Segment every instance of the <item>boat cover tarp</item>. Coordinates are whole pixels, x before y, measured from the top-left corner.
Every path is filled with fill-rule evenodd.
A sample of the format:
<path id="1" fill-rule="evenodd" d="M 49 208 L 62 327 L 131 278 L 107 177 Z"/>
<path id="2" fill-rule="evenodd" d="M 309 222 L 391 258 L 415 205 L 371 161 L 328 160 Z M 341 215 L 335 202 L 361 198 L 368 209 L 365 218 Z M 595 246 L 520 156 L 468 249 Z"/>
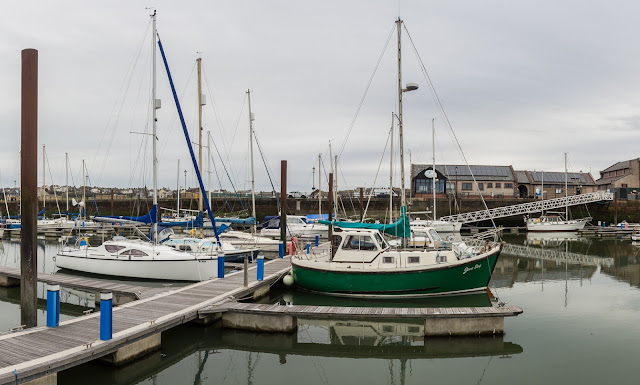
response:
<path id="1" fill-rule="evenodd" d="M 217 222 L 221 222 L 234 224 L 247 225 L 252 225 L 256 224 L 256 220 L 254 217 L 244 218 L 222 218 L 216 217 L 215 220 Z"/>
<path id="2" fill-rule="evenodd" d="M 317 222 L 319 223 L 327 225 L 331 224 L 337 227 L 343 228 L 362 229 L 374 229 L 389 235 L 406 238 L 410 238 L 410 228 L 409 219 L 405 211 L 403 211 L 399 220 L 391 224 L 380 224 L 372 223 L 352 222 L 330 221 L 321 220 Z"/>
<path id="3" fill-rule="evenodd" d="M 158 223 L 157 216 L 157 207 L 155 204 L 150 211 L 150 212 L 144 215 L 135 217 L 129 216 L 94 216 L 93 219 L 104 222 L 106 218 L 107 221 L 113 220 L 115 223 L 119 220 L 138 222 L 144 224 Z"/>

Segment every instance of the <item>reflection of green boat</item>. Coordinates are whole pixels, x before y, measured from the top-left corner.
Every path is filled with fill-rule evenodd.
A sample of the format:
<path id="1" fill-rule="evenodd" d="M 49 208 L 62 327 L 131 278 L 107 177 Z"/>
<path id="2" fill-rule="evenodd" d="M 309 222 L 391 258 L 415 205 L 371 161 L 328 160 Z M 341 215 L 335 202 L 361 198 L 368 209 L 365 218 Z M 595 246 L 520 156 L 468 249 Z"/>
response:
<path id="1" fill-rule="evenodd" d="M 502 247 L 501 243 L 490 243 L 474 246 L 462 244 L 455 245 L 451 250 L 392 250 L 377 230 L 360 230 L 350 229 L 338 232 L 334 235 L 332 252 L 319 255 L 299 255 L 292 258 L 293 277 L 296 284 L 305 289 L 335 295 L 378 296 L 422 296 L 472 292 L 485 289 L 488 285 L 494 268 Z"/>
<path id="2" fill-rule="evenodd" d="M 504 356 L 522 353 L 523 349 L 520 345 L 504 341 L 502 336 L 483 337 L 439 338 L 430 338 L 421 344 L 416 337 L 398 337 L 390 343 L 378 345 L 352 344 L 358 337 L 357 324 L 353 324 L 354 328 L 342 327 L 336 328 L 310 325 L 314 330 L 313 335 L 323 334 L 321 328 L 331 335 L 330 339 L 324 338 L 324 343 L 317 343 L 306 340 L 308 333 L 256 333 L 239 330 L 227 330 L 214 327 L 200 327 L 182 326 L 162 332 L 162 349 L 121 368 L 113 368 L 94 361 L 58 373 L 59 383 L 80 384 L 85 382 L 88 377 L 94 385 L 110 384 L 139 383 L 167 370 L 177 370 L 183 372 L 186 366 L 175 366 L 191 355 L 198 355 L 198 366 L 192 369 L 193 383 L 198 383 L 206 377 L 213 382 L 211 360 L 219 361 L 230 355 L 224 350 L 277 355 L 280 363 L 285 363 L 288 355 L 314 357 L 356 358 L 373 359 L 426 359 L 472 357 Z M 379 329 L 383 335 L 385 328 L 394 323 L 380 322 Z M 366 325 L 370 329 L 375 327 L 371 325 Z"/>

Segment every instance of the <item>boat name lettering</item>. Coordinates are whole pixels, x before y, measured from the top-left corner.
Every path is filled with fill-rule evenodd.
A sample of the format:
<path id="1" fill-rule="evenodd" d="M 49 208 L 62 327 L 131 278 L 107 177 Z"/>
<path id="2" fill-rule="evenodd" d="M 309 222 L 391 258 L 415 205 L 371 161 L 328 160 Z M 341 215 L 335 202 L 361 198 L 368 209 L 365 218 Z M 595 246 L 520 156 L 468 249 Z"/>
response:
<path id="1" fill-rule="evenodd" d="M 465 267 L 463 273 L 463 275 L 470 271 L 481 268 L 481 266 L 480 264 L 476 264 L 472 267 Z"/>

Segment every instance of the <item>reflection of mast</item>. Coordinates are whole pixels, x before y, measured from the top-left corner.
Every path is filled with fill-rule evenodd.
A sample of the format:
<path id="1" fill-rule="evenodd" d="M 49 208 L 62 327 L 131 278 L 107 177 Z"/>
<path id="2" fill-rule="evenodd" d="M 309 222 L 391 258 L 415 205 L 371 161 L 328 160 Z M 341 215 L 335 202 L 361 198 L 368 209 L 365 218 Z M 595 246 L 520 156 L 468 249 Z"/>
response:
<path id="1" fill-rule="evenodd" d="M 565 300 L 564 305 L 566 309 L 568 302 L 568 264 L 569 263 L 565 262 Z M 568 253 L 568 243 L 566 243 L 565 246 L 565 253 L 569 254 Z"/>
<path id="2" fill-rule="evenodd" d="M 194 380 L 194 385 L 198 385 L 202 384 L 202 380 L 201 376 L 207 360 L 209 355 L 209 350 L 207 350 L 206 349 L 204 358 L 202 359 L 199 351 L 198 359 L 199 363 L 198 364 L 198 370 L 196 373 Z"/>

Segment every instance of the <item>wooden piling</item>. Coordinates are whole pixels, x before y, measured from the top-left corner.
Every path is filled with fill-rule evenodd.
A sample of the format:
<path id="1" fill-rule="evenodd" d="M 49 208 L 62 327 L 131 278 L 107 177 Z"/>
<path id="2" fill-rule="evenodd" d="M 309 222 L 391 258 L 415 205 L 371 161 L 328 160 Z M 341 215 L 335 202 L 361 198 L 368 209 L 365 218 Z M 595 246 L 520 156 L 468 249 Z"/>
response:
<path id="1" fill-rule="evenodd" d="M 287 236 L 287 161 L 282 159 L 281 164 L 281 197 L 280 195 L 281 205 L 280 223 L 281 233 L 281 241 L 286 252 L 287 239 L 286 234 Z"/>
<path id="2" fill-rule="evenodd" d="M 20 248 L 21 256 L 21 323 L 29 328 L 37 326 L 37 228 L 37 207 L 38 203 L 37 194 L 37 142 L 38 74 L 38 51 L 34 49 L 23 49 L 22 54 L 21 114 L 21 237 L 21 244 Z"/>
<path id="3" fill-rule="evenodd" d="M 364 194 L 364 188 L 361 187 L 360 190 L 360 222 L 363 222 L 363 216 Z"/>

